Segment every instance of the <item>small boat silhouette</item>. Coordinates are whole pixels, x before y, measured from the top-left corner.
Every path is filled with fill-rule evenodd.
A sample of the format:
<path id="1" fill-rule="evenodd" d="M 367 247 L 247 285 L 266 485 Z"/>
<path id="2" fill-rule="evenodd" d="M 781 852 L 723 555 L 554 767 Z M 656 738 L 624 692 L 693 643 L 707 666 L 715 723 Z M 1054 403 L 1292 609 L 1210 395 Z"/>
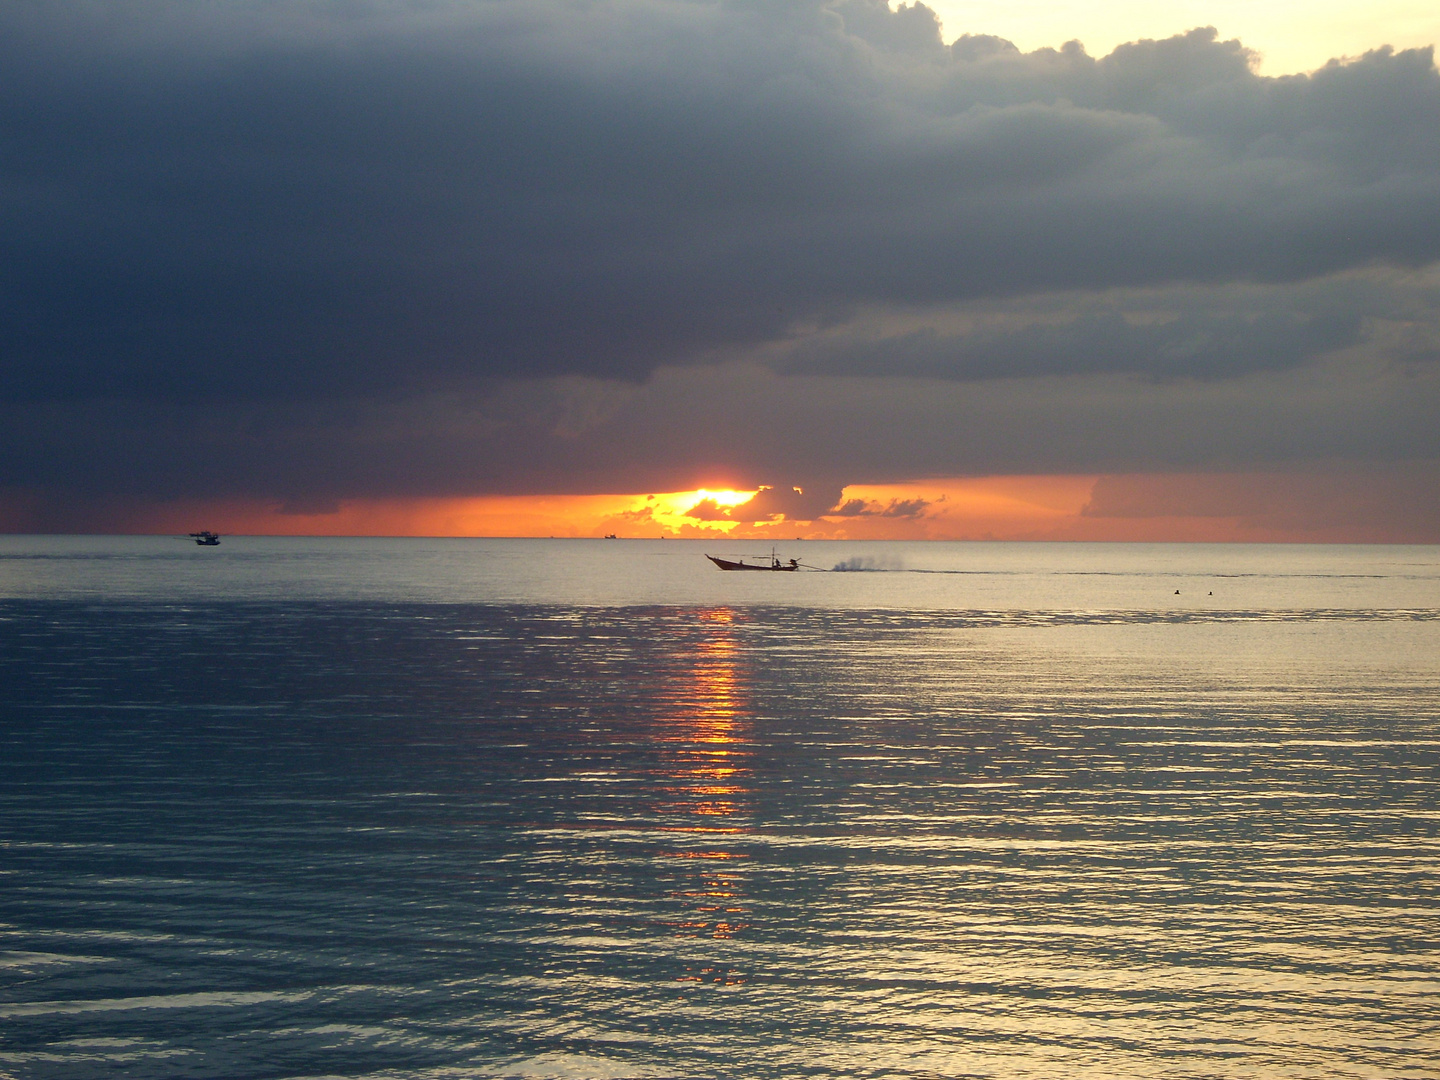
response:
<path id="1" fill-rule="evenodd" d="M 203 530 L 198 532 L 193 532 L 187 535 L 195 540 L 197 546 L 219 546 L 220 542 L 219 535 L 207 530 Z"/>
<path id="2" fill-rule="evenodd" d="M 747 561 L 745 555 L 733 560 L 707 554 L 704 556 L 722 570 L 729 571 L 754 571 L 787 572 L 798 571 L 800 567 L 797 558 L 782 562 L 772 549 L 769 559 L 752 563 Z"/>

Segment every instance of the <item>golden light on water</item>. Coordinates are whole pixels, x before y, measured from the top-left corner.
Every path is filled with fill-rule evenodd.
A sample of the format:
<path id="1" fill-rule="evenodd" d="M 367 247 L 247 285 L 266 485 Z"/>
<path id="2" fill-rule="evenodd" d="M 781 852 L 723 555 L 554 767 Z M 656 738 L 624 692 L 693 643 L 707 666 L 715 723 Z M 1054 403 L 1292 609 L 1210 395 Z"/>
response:
<path id="1" fill-rule="evenodd" d="M 749 756 L 741 728 L 746 715 L 741 702 L 741 683 L 737 668 L 738 645 L 733 632 L 733 612 L 727 609 L 710 609 L 698 612 L 698 619 L 706 628 L 706 637 L 696 644 L 687 678 L 671 699 L 674 707 L 659 738 L 672 748 L 672 759 L 676 765 L 671 793 L 682 799 L 687 812 L 706 817 L 727 817 L 739 812 L 736 799 L 745 795 L 743 760 Z"/>
<path id="2" fill-rule="evenodd" d="M 687 660 L 664 696 L 656 739 L 662 747 L 665 804 L 659 809 L 684 821 L 670 829 L 695 834 L 696 846 L 666 851 L 668 858 L 690 862 L 696 869 L 684 887 L 671 894 L 685 903 L 690 916 L 674 923 L 679 933 L 725 939 L 744 928 L 748 911 L 742 899 L 742 877 L 730 867 L 748 858 L 746 853 L 717 845 L 719 838 L 747 832 L 751 747 L 741 652 L 734 625 L 734 612 L 724 607 L 696 612 L 701 634 L 687 649 Z M 683 980 L 728 981 L 726 973 L 687 974 Z"/>

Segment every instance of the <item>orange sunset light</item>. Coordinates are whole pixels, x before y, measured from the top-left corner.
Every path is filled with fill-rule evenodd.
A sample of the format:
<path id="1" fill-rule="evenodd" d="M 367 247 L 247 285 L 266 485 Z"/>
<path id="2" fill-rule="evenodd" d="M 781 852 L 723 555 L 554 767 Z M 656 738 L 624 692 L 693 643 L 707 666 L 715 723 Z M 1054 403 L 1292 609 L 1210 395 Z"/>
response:
<path id="1" fill-rule="evenodd" d="M 203 527 L 226 534 L 478 537 L 586 537 L 731 539 L 782 542 L 798 538 L 845 540 L 1052 540 L 1434 542 L 1435 525 L 1419 508 L 1407 520 L 1399 510 L 1416 503 L 1414 485 L 1379 478 L 1171 475 L 1037 475 L 937 478 L 902 483 L 847 485 L 834 503 L 813 519 L 793 519 L 771 511 L 785 500 L 755 498 L 757 490 L 714 488 L 632 494 L 528 495 L 340 500 L 330 505 L 286 507 L 269 500 L 183 500 L 144 504 L 128 503 L 109 512 L 93 512 L 88 520 L 98 531 L 183 534 Z M 0 532 L 36 531 L 19 505 L 6 518 L 0 503 Z M 1366 532 L 1355 529 L 1354 520 L 1375 522 Z"/>
<path id="2" fill-rule="evenodd" d="M 758 491 L 717 487 L 637 494 L 529 495 L 341 500 L 316 512 L 288 512 L 271 501 L 177 501 L 137 509 L 122 531 L 183 533 L 203 526 L 223 533 L 269 535 L 388 535 L 392 536 L 557 537 L 705 538 L 770 539 L 927 539 L 1047 536 L 1060 524 L 1074 520 L 1089 498 L 1095 477 L 1039 477 L 948 478 L 903 484 L 847 486 L 831 512 L 809 521 L 768 515 L 751 521 L 744 508 Z"/>
<path id="3" fill-rule="evenodd" d="M 224 533 L 260 535 L 335 535 L 494 537 L 599 537 L 611 534 L 627 537 L 722 536 L 737 528 L 740 522 L 688 516 L 691 510 L 706 502 L 723 512 L 749 500 L 756 492 L 725 489 L 698 489 L 689 491 L 630 494 L 563 495 L 498 495 L 442 498 L 343 499 L 316 512 L 290 512 L 270 500 L 181 500 L 130 508 L 117 530 L 141 533 L 187 532 L 200 526 Z M 22 518 L 16 531 L 25 531 Z"/>

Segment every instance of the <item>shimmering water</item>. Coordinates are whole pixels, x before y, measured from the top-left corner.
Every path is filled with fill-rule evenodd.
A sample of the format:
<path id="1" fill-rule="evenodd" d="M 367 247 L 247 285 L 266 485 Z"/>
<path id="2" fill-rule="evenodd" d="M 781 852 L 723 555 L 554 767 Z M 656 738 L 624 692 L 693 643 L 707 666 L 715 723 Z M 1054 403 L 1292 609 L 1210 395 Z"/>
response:
<path id="1" fill-rule="evenodd" d="M 792 545 L 782 553 L 822 567 L 859 559 L 881 573 L 722 575 L 684 542 L 292 541 L 235 538 L 209 551 L 162 539 L 0 537 L 0 1077 L 1440 1077 L 1440 799 L 1440 549 L 1087 545 Z"/>

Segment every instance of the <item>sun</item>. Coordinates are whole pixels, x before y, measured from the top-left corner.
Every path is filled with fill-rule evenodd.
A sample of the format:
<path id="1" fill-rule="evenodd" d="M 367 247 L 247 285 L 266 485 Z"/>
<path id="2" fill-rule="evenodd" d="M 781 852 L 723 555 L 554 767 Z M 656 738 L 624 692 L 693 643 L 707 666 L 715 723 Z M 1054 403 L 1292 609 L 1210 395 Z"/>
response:
<path id="1" fill-rule="evenodd" d="M 646 497 L 655 520 L 670 529 L 678 531 L 682 526 L 701 527 L 708 531 L 729 532 L 740 523 L 726 520 L 704 520 L 690 515 L 690 511 L 706 503 L 721 510 L 726 510 L 745 503 L 755 495 L 756 491 L 702 488 L 688 491 L 661 493 Z"/>
<path id="2" fill-rule="evenodd" d="M 727 509 L 745 503 L 754 496 L 755 491 L 742 491 L 727 489 L 702 489 L 697 490 L 654 494 L 651 504 L 657 516 L 682 518 L 692 509 L 701 503 L 707 501 L 713 502 L 716 506 Z"/>
<path id="3" fill-rule="evenodd" d="M 699 489 L 693 492 L 679 493 L 674 497 L 680 500 L 693 498 L 692 505 L 704 500 L 710 500 L 722 507 L 731 507 L 739 505 L 750 500 L 757 493 L 753 491 Z"/>

